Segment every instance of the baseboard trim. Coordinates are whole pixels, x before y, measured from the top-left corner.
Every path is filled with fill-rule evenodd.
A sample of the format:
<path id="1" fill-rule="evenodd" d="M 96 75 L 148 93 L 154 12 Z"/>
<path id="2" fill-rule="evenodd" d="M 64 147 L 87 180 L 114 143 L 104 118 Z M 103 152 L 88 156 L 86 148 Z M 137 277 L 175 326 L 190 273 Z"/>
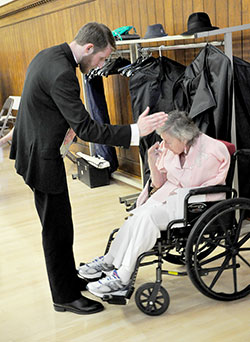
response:
<path id="1" fill-rule="evenodd" d="M 116 171 L 112 173 L 111 178 L 115 180 L 118 180 L 134 187 L 139 188 L 137 189 L 142 190 L 142 184 L 140 179 L 119 171 Z"/>

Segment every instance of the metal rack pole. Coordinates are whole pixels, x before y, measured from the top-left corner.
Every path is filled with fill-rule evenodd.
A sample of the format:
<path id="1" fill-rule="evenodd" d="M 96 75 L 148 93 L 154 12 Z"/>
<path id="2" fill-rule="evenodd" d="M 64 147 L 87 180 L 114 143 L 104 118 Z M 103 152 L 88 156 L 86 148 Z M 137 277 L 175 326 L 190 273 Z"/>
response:
<path id="1" fill-rule="evenodd" d="M 90 113 L 87 97 L 86 86 L 84 75 L 81 72 L 82 85 L 83 89 L 84 105 L 87 111 Z M 95 156 L 95 148 L 94 143 L 89 142 L 90 157 L 91 156 Z"/>
<path id="2" fill-rule="evenodd" d="M 231 134 L 231 140 L 234 145 L 235 145 L 237 151 L 237 144 L 236 125 L 236 121 L 235 100 L 235 92 L 234 87 L 233 85 L 232 96 L 232 113 Z M 232 69 L 233 71 L 233 57 L 232 36 L 232 32 L 228 32 L 224 34 L 225 49 L 223 50 L 230 60 Z M 233 187 L 235 188 L 237 192 L 239 191 L 239 187 L 238 168 L 238 163 L 236 163 L 235 166 L 235 171 L 233 183 Z"/>

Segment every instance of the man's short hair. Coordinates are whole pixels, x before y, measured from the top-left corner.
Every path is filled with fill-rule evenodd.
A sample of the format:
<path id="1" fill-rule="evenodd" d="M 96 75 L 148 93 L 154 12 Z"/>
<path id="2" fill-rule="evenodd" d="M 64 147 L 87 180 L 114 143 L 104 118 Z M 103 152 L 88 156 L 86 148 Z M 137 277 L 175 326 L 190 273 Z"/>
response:
<path id="1" fill-rule="evenodd" d="M 91 43 L 94 45 L 94 51 L 95 53 L 101 50 L 104 50 L 108 45 L 109 44 L 115 51 L 116 47 L 116 43 L 111 31 L 106 25 L 95 22 L 90 22 L 81 27 L 74 39 L 76 43 L 82 46 L 86 44 Z"/>

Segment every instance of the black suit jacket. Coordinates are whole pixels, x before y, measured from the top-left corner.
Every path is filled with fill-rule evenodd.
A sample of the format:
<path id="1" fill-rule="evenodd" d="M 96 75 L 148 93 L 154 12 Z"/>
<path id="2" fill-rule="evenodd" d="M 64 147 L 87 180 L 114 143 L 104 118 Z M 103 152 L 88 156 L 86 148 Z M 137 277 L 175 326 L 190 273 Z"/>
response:
<path id="1" fill-rule="evenodd" d="M 129 147 L 131 138 L 131 129 L 129 125 L 101 125 L 91 119 L 80 98 L 80 89 L 75 70 L 77 66 L 71 50 L 67 43 L 42 50 L 32 61 L 28 68 L 25 81 L 13 136 L 10 158 L 15 160 L 15 166 L 18 174 L 22 175 L 26 183 L 32 188 L 48 193 L 60 193 L 66 189 L 66 178 L 64 164 L 60 154 L 60 147 L 68 128 L 72 127 L 78 137 L 86 141 L 117 146 Z"/>

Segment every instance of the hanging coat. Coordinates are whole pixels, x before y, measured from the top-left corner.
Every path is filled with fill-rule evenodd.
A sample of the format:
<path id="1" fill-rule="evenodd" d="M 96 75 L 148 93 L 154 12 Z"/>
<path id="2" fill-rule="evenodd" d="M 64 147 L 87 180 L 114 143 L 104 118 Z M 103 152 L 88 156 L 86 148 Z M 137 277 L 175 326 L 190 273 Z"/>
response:
<path id="1" fill-rule="evenodd" d="M 101 76 L 96 76 L 90 80 L 85 76 L 85 81 L 88 105 L 90 114 L 93 119 L 100 123 L 106 123 L 110 124 L 110 121 L 104 92 L 103 81 Z M 110 166 L 109 171 L 111 173 L 117 170 L 118 166 L 118 161 L 115 148 L 113 146 L 109 146 L 100 144 L 94 144 L 95 150 L 95 155 L 102 157 L 106 160 L 110 162 Z"/>
<path id="2" fill-rule="evenodd" d="M 227 141 L 231 141 L 232 98 L 233 73 L 230 60 L 220 49 L 208 44 L 199 53 L 192 63 L 186 67 L 184 74 L 177 80 L 174 86 L 173 99 L 176 109 L 187 111 L 189 116 L 197 125 L 201 131 L 214 138 Z"/>
<path id="3" fill-rule="evenodd" d="M 138 120 L 139 115 L 149 106 L 150 108 L 150 113 L 161 111 L 167 112 L 173 110 L 174 107 L 172 97 L 172 88 L 175 81 L 184 71 L 186 67 L 164 56 L 155 59 L 151 58 L 150 60 L 150 64 L 146 64 L 138 69 L 135 74 L 131 76 L 129 84 L 134 122 Z M 149 170 L 147 158 L 147 149 L 157 141 L 161 140 L 159 136 L 154 132 L 140 140 L 139 148 L 143 166 L 143 174 L 144 186 L 149 176 Z"/>

